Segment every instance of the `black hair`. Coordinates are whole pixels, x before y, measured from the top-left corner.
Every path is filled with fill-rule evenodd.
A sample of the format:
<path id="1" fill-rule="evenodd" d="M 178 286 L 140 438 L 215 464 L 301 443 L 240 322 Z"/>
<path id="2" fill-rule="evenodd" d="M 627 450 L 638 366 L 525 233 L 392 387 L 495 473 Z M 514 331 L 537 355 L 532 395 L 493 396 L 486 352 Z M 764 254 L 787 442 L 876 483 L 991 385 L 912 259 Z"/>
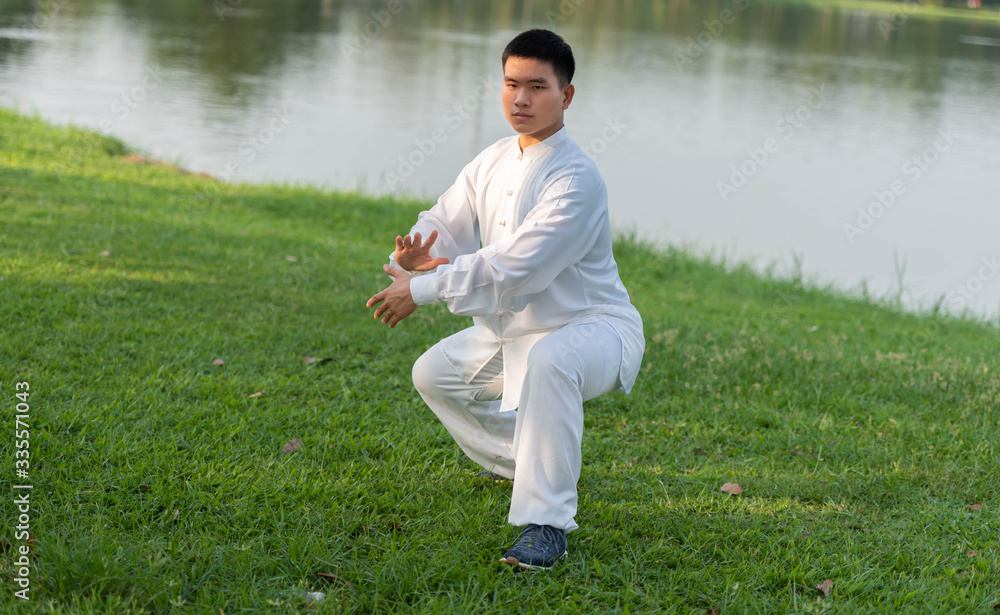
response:
<path id="1" fill-rule="evenodd" d="M 533 29 L 521 33 L 509 42 L 502 55 L 502 66 L 505 67 L 507 59 L 512 56 L 516 57 L 534 59 L 550 62 L 559 81 L 560 88 L 571 82 L 575 69 L 575 64 L 571 47 L 563 38 L 551 31 L 544 29 Z"/>

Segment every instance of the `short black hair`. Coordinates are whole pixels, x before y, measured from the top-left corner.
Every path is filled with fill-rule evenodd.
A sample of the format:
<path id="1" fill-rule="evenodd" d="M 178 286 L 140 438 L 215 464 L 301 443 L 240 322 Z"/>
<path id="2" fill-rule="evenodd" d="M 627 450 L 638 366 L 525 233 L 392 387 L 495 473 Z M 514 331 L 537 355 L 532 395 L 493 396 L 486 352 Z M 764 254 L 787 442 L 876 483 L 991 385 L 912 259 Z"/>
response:
<path id="1" fill-rule="evenodd" d="M 571 82 L 575 69 L 575 63 L 571 47 L 563 38 L 551 31 L 544 29 L 533 29 L 521 33 L 509 42 L 502 55 L 502 67 L 506 66 L 507 59 L 512 56 L 516 57 L 534 59 L 550 62 L 559 81 L 560 88 Z"/>

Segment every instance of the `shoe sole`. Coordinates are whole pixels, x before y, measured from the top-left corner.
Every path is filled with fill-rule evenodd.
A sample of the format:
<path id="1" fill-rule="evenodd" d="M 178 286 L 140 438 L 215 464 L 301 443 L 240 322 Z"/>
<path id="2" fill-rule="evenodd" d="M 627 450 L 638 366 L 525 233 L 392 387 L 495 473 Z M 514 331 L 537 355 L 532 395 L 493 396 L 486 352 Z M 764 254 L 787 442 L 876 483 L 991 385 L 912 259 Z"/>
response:
<path id="1" fill-rule="evenodd" d="M 538 569 L 539 570 L 551 570 L 553 566 L 548 566 L 532 565 L 521 562 L 514 556 L 499 559 L 500 562 L 511 566 L 514 568 L 518 568 L 528 570 Z M 567 556 L 568 551 L 564 551 L 559 557 L 557 561 Z"/>

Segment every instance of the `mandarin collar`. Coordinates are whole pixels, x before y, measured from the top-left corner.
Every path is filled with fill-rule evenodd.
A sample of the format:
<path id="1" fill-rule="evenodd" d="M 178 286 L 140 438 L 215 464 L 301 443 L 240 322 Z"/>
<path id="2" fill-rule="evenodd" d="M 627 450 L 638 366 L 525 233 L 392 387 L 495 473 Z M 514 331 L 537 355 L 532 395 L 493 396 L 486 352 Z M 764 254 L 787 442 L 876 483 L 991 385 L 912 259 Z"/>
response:
<path id="1" fill-rule="evenodd" d="M 560 129 L 542 141 L 527 147 L 521 150 L 517 139 L 514 140 L 515 148 L 518 152 L 518 157 L 533 158 L 546 154 L 564 141 L 567 137 L 567 129 L 565 123 Z"/>

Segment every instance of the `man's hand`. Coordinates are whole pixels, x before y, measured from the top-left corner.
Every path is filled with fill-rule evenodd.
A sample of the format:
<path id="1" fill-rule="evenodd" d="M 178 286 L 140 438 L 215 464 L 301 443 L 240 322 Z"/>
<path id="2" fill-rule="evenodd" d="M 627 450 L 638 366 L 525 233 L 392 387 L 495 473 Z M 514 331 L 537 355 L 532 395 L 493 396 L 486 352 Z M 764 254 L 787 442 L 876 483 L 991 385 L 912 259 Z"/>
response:
<path id="1" fill-rule="evenodd" d="M 447 264 L 450 260 L 446 258 L 431 259 L 430 249 L 438 237 L 438 231 L 434 229 L 428 237 L 426 243 L 422 244 L 420 233 L 415 233 L 411 240 L 410 234 L 405 237 L 397 236 L 394 257 L 397 264 L 402 268 L 413 271 L 426 271 L 431 270 L 442 264 Z"/>
<path id="2" fill-rule="evenodd" d="M 391 285 L 368 300 L 366 307 L 370 308 L 381 303 L 374 313 L 374 318 L 381 319 L 383 323 L 388 324 L 390 328 L 394 328 L 400 321 L 413 313 L 417 307 L 412 298 L 410 290 L 410 281 L 412 276 L 404 271 L 385 265 L 383 268 L 388 275 L 394 279 Z"/>

